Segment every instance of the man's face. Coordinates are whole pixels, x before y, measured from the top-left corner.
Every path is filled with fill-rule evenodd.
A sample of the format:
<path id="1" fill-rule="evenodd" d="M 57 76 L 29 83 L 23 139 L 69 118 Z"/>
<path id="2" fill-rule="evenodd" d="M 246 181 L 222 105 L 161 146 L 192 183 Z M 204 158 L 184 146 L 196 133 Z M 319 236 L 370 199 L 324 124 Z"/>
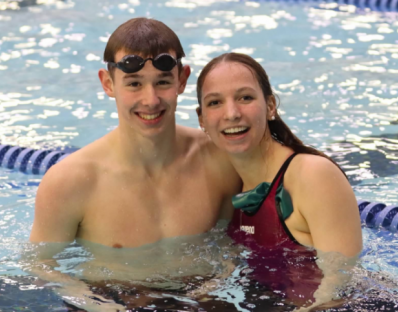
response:
<path id="1" fill-rule="evenodd" d="M 113 76 L 108 82 L 108 86 L 104 86 L 104 79 L 101 78 L 101 70 L 99 75 L 104 88 L 108 95 L 115 98 L 119 116 L 120 125 L 130 127 L 145 136 L 152 136 L 163 132 L 170 127 L 175 125 L 175 113 L 178 95 L 184 91 L 187 79 L 186 68 L 179 74 L 177 65 L 170 71 L 160 71 L 154 67 L 151 60 L 148 60 L 143 68 L 137 72 L 128 74 L 117 68 L 114 69 Z M 122 50 L 115 54 L 115 62 L 118 62 L 125 56 L 129 54 Z M 176 58 L 175 52 L 170 52 L 169 54 Z M 146 58 L 147 56 L 140 55 L 141 57 Z M 107 76 L 111 76 L 107 71 Z M 188 68 L 188 77 L 189 75 L 189 66 Z"/>

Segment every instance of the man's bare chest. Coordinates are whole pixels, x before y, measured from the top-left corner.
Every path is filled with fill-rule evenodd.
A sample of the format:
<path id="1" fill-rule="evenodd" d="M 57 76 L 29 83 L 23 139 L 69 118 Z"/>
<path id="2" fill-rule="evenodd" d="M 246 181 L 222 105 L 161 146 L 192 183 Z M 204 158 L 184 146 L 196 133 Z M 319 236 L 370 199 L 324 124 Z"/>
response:
<path id="1" fill-rule="evenodd" d="M 98 185 L 96 193 L 85 208 L 84 219 L 80 225 L 78 237 L 97 242 L 105 245 L 117 247 L 134 247 L 160 240 L 164 238 L 185 235 L 193 235 L 205 232 L 216 224 L 221 204 L 221 195 L 202 176 L 195 179 L 184 179 L 184 176 L 177 179 L 171 179 L 164 183 L 157 184 L 147 180 L 136 181 L 132 179 L 126 183 L 109 179 L 108 183 Z"/>

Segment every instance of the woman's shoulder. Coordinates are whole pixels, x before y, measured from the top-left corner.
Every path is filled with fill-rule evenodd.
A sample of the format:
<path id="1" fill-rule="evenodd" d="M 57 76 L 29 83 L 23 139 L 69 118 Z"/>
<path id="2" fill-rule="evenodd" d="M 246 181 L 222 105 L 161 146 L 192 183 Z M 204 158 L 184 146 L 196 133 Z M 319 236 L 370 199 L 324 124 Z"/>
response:
<path id="1" fill-rule="evenodd" d="M 336 164 L 329 159 L 320 155 L 304 154 L 298 154 L 292 161 L 286 172 L 284 181 L 293 188 L 298 189 L 302 191 L 308 188 L 317 189 L 322 186 L 327 186 L 335 184 L 347 183 L 347 178 L 337 164 Z"/>
<path id="2" fill-rule="evenodd" d="M 301 153 L 296 155 L 292 161 L 290 166 L 292 170 L 296 173 L 301 173 L 306 175 L 313 174 L 318 175 L 323 173 L 332 172 L 341 172 L 341 170 L 336 163 L 335 163 L 330 159 L 326 157 L 319 155 L 307 154 Z"/>

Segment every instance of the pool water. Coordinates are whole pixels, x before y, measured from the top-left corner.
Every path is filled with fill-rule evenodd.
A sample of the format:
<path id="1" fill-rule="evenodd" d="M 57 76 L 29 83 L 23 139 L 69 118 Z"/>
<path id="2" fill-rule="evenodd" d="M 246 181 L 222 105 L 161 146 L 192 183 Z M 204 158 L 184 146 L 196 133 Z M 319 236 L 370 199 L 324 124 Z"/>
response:
<path id="1" fill-rule="evenodd" d="M 353 6 L 316 2 L 265 2 L 206 0 L 109 1 L 87 0 L 83 1 L 35 1 L 41 5 L 28 5 L 18 8 L 16 2 L 0 2 L 0 143 L 40 148 L 83 147 L 118 126 L 115 102 L 104 94 L 97 76 L 98 69 L 105 66 L 101 60 L 108 36 L 123 22 L 137 16 L 153 17 L 164 22 L 178 34 L 188 56 L 182 61 L 193 68 L 186 91 L 179 99 L 176 115 L 179 124 L 197 128 L 195 83 L 200 70 L 211 58 L 228 51 L 244 52 L 255 58 L 263 65 L 280 100 L 280 112 L 286 122 L 303 141 L 330 154 L 346 172 L 358 198 L 398 205 L 398 14 L 357 9 Z M 61 271 L 85 280 L 89 274 L 103 278 L 91 283 L 92 290 L 134 309 L 159 309 L 241 311 L 291 311 L 294 307 L 252 282 L 241 282 L 247 251 L 231 243 L 219 229 L 193 238 L 180 238 L 115 255 L 110 250 L 82 243 L 70 246 L 57 260 Z M 42 176 L 30 176 L 0 167 L 0 311 L 55 311 L 78 310 L 70 303 L 65 303 L 56 293 L 57 285 L 44 284 L 24 271 L 20 256 L 30 247 L 27 243 L 33 219 L 35 193 Z M 398 245 L 397 234 L 364 228 L 364 250 L 360 260 L 362 268 L 354 276 L 346 309 L 358 311 L 382 309 L 397 311 Z M 218 284 L 199 300 L 189 296 L 189 290 L 200 288 L 201 283 L 225 272 L 225 259 L 234 259 L 236 268 L 227 280 Z M 133 284 L 117 282 L 120 274 L 131 271 Z M 114 269 L 107 267 L 113 257 L 127 260 Z M 188 261 L 175 261 L 186 257 Z M 94 263 L 100 260 L 105 264 Z"/>

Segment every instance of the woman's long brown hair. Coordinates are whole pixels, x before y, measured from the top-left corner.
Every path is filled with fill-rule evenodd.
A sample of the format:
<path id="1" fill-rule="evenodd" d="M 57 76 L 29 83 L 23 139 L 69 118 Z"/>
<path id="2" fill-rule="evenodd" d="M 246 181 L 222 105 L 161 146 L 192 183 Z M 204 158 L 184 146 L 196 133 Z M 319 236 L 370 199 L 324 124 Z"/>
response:
<path id="1" fill-rule="evenodd" d="M 247 67 L 254 73 L 261 88 L 267 103 L 270 98 L 276 99 L 271 87 L 268 76 L 262 66 L 256 61 L 248 55 L 237 53 L 225 53 L 215 58 L 204 67 L 199 76 L 197 84 L 197 95 L 199 106 L 198 113 L 201 114 L 202 101 L 201 103 L 203 85 L 206 77 L 213 68 L 220 63 L 225 62 L 233 62 L 245 65 Z M 332 161 L 335 165 L 339 167 L 332 159 L 322 152 L 312 147 L 304 145 L 302 141 L 298 138 L 284 122 L 281 118 L 276 109 L 275 116 L 275 120 L 269 120 L 268 125 L 271 136 L 276 140 L 280 142 L 284 145 L 290 148 L 297 153 L 302 153 L 316 155 L 324 157 Z"/>

